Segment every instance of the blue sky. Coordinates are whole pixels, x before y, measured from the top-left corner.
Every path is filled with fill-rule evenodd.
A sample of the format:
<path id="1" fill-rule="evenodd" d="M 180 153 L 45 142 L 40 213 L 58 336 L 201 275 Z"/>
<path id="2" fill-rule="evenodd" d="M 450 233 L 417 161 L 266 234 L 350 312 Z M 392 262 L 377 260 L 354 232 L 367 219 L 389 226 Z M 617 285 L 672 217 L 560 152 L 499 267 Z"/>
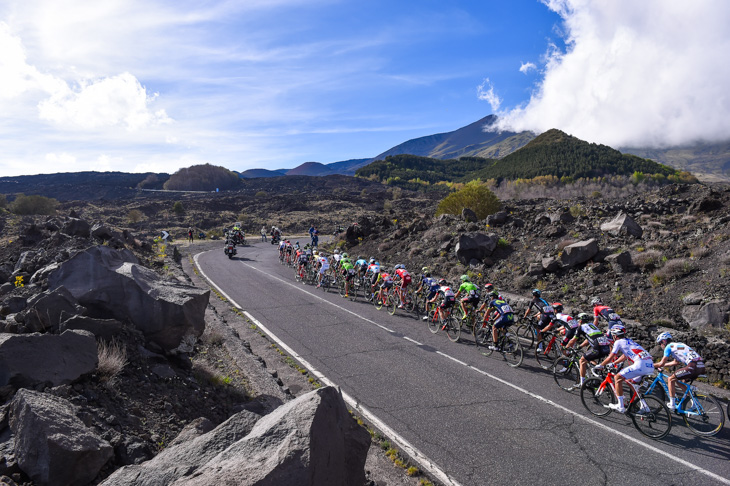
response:
<path id="1" fill-rule="evenodd" d="M 252 168 L 291 168 L 308 161 L 330 162 L 374 156 L 410 138 L 454 130 L 495 112 L 500 115 L 503 129 L 544 131 L 555 126 L 589 141 L 614 145 L 663 145 L 730 138 L 730 100 L 725 92 L 730 83 L 730 68 L 725 61 L 729 47 L 730 3 L 720 0 L 697 0 L 690 5 L 676 0 L 543 0 L 404 1 L 298 0 L 195 1 L 113 0 L 102 1 L 6 0 L 0 4 L 0 176 L 79 171 L 171 172 L 202 162 L 240 171 Z"/>

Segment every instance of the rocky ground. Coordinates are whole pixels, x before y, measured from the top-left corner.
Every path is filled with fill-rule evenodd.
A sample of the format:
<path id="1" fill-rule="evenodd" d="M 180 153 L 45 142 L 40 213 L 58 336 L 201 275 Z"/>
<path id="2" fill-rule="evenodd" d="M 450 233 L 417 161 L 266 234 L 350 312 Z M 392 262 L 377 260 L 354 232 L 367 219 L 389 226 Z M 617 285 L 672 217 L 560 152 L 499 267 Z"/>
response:
<path id="1" fill-rule="evenodd" d="M 243 221 L 250 237 L 257 238 L 261 225 L 277 224 L 287 234 L 304 233 L 312 222 L 326 232 L 341 224 L 348 231 L 333 242 L 356 256 L 376 257 L 389 267 L 401 262 L 414 272 L 427 265 L 433 274 L 454 281 L 467 272 L 478 282 L 491 282 L 504 291 L 528 297 L 531 288 L 539 287 L 550 301 L 560 301 L 573 311 L 589 311 L 590 297 L 599 296 L 632 323 L 632 332 L 649 346 L 658 330 L 668 328 L 697 348 L 707 358 L 710 380 L 721 387 L 730 383 L 729 303 L 730 237 L 730 187 L 726 185 L 669 186 L 625 199 L 578 198 L 504 201 L 500 213 L 480 221 L 470 221 L 470 215 L 433 217 L 437 200 L 361 180 L 348 187 L 316 186 L 309 194 L 300 189 L 261 191 L 221 196 L 148 197 L 126 201 L 65 202 L 55 218 L 0 215 L 0 288 L 0 313 L 5 331 L 18 332 L 5 318 L 18 310 L 13 307 L 43 289 L 29 285 L 34 270 L 54 262 L 62 262 L 83 249 L 100 244 L 131 248 L 144 264 L 170 280 L 207 288 L 191 264 L 192 253 L 221 243 L 209 239 L 234 221 Z M 167 446 L 186 425 L 203 416 L 216 425 L 243 408 L 262 414 L 318 385 L 314 380 L 214 292 L 205 315 L 206 331 L 184 359 L 167 356 L 147 345 L 142 333 L 126 325 L 114 339 L 126 352 L 128 363 L 116 377 L 94 372 L 68 385 L 39 389 L 71 401 L 80 420 L 114 446 L 114 456 L 98 475 L 97 483 L 122 465 L 145 461 Z M 424 478 L 407 476 L 405 468 L 396 466 L 375 441 L 366 465 L 371 483 L 416 485 Z M 69 236 L 63 232 L 71 216 L 109 225 L 109 238 Z M 4 448 L 0 474 L 7 484 L 32 484 Z M 601 228 L 623 213 L 641 227 L 641 236 Z M 191 245 L 184 242 L 188 225 L 205 232 L 208 237 Z M 14 390 L 4 388 L 0 427 L 7 431 L 7 403 Z M 153 241 L 162 229 L 170 231 L 178 242 L 175 247 Z M 596 250 L 582 261 L 576 261 L 590 239 Z M 185 211 L 173 213 L 173 203 L 181 200 Z M 19 276 L 26 286 L 15 285 Z"/>

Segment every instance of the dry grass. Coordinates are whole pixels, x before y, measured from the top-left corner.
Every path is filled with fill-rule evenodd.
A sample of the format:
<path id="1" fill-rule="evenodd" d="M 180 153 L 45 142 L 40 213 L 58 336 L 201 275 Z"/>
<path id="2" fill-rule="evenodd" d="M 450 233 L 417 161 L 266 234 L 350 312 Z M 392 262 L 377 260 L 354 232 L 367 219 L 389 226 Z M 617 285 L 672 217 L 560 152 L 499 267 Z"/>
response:
<path id="1" fill-rule="evenodd" d="M 653 273 L 651 279 L 653 284 L 657 285 L 662 284 L 670 280 L 684 276 L 690 273 L 696 269 L 696 264 L 685 258 L 674 259 L 669 260 L 659 269 Z"/>
<path id="2" fill-rule="evenodd" d="M 643 269 L 652 269 L 657 267 L 660 265 L 662 257 L 662 253 L 658 251 L 654 250 L 648 250 L 650 251 L 637 252 L 632 255 L 632 260 L 634 264 Z"/>
<path id="3" fill-rule="evenodd" d="M 98 365 L 97 369 L 101 380 L 109 385 L 113 385 L 117 380 L 121 372 L 128 362 L 126 350 L 125 346 L 114 339 L 111 342 L 99 341 L 98 346 Z"/>

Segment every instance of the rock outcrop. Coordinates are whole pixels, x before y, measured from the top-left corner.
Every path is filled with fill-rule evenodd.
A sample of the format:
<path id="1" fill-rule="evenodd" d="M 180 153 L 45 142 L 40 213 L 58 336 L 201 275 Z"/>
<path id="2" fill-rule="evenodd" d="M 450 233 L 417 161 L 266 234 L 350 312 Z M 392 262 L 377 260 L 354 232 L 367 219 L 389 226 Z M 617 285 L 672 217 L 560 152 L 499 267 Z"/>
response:
<path id="1" fill-rule="evenodd" d="M 174 281 L 163 280 L 157 273 L 138 264 L 137 259 L 127 250 L 116 250 L 103 246 L 97 246 L 80 253 L 64 263 L 49 275 L 48 282 L 50 288 L 66 287 L 79 303 L 87 308 L 91 316 L 107 317 L 112 316 L 119 320 L 132 322 L 146 337 L 168 351 L 176 349 L 187 336 L 200 337 L 205 327 L 204 315 L 210 292 Z"/>
<path id="2" fill-rule="evenodd" d="M 15 442 L 15 455 L 19 466 L 36 484 L 44 486 L 83 486 L 92 481 L 114 453 L 111 445 L 96 435 L 77 418 L 72 405 L 66 400 L 50 395 L 22 388 L 16 395 L 11 404 L 9 423 Z"/>

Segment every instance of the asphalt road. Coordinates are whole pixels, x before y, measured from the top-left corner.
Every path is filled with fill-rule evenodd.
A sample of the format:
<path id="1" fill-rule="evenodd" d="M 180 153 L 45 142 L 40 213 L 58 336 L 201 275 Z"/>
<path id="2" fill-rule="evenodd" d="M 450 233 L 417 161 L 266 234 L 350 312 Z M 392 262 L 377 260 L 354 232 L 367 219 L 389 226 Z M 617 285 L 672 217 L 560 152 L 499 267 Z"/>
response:
<path id="1" fill-rule="evenodd" d="M 276 248 L 266 242 L 239 248 L 237 257 L 229 261 L 221 248 L 196 255 L 198 266 L 210 280 L 293 351 L 399 435 L 401 442 L 416 449 L 425 465 L 429 460 L 445 481 L 463 485 L 514 484 L 553 484 L 576 485 L 610 484 L 659 485 L 699 485 L 730 484 L 730 426 L 726 426 L 715 438 L 699 438 L 691 433 L 677 415 L 670 436 L 658 442 L 645 437 L 636 430 L 628 417 L 614 413 L 602 418 L 591 416 L 583 407 L 578 395 L 561 391 L 548 373 L 539 369 L 531 353 L 526 354 L 524 364 L 518 369 L 509 368 L 499 355 L 484 357 L 468 338 L 462 343 L 451 343 L 443 333 L 432 334 L 424 323 L 402 313 L 392 316 L 363 302 L 354 302 L 294 281 L 293 269 L 279 264 Z"/>

